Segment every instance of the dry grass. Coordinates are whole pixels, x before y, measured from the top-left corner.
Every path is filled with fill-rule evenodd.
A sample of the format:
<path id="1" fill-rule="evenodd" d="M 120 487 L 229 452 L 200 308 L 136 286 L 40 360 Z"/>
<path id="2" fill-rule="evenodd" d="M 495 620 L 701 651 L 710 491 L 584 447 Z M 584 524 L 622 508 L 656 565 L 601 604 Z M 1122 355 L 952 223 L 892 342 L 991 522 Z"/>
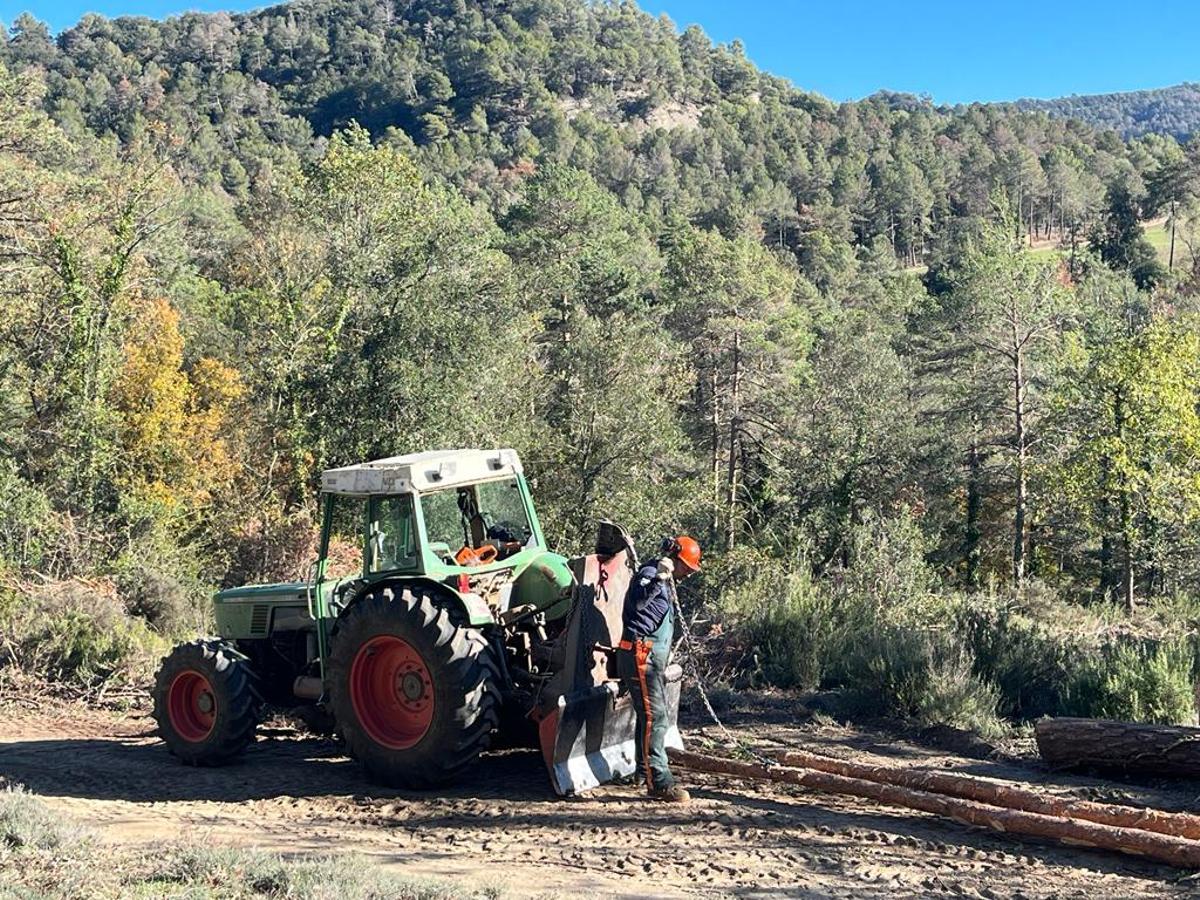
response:
<path id="1" fill-rule="evenodd" d="M 350 855 L 286 858 L 273 854 L 247 850 L 174 844 L 119 849 L 99 843 L 96 835 L 63 823 L 36 797 L 17 787 L 0 788 L 0 900 L 74 900 L 123 900 L 131 897 L 209 900 L 386 900 L 481 900 L 500 896 L 499 890 L 467 891 L 447 883 L 399 878 Z"/>

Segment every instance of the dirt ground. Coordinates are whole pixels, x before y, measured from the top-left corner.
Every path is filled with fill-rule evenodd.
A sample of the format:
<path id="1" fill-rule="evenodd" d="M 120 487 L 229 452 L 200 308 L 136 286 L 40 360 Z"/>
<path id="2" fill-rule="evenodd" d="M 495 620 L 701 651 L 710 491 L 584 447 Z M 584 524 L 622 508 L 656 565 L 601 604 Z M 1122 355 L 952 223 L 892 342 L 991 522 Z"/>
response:
<path id="1" fill-rule="evenodd" d="M 371 785 L 331 740 L 309 736 L 284 725 L 266 728 L 243 762 L 221 769 L 191 769 L 176 762 L 153 736 L 153 723 L 142 714 L 121 715 L 66 706 L 32 708 L 0 704 L 0 778 L 26 786 L 58 810 L 97 831 L 103 841 L 138 844 L 185 838 L 289 853 L 353 851 L 409 877 L 450 877 L 476 887 L 502 886 L 509 896 L 716 897 L 1162 897 L 1200 894 L 1200 881 L 1173 870 L 1124 857 L 984 832 L 924 814 L 783 786 L 769 788 L 717 777 L 686 776 L 696 798 L 689 808 L 645 803 L 635 788 L 605 787 L 578 799 L 555 799 L 536 753 L 516 751 L 485 756 L 465 783 L 436 795 L 400 792 Z M 1065 794 L 1194 810 L 1200 785 L 1136 786 L 1080 777 L 1051 778 L 1030 760 L 981 761 L 905 743 L 886 733 L 798 719 L 790 703 L 777 703 L 729 716 L 740 735 L 764 747 L 797 746 L 834 755 L 907 765 L 937 767 L 1042 785 Z M 705 735 L 697 728 L 684 732 L 692 747 L 702 746 Z"/>

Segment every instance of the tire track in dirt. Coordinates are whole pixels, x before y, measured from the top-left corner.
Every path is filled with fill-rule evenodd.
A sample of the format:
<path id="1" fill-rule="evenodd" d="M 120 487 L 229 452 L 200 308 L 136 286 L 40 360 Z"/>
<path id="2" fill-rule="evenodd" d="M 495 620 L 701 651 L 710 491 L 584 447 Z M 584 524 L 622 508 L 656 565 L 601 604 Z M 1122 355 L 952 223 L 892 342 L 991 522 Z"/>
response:
<path id="1" fill-rule="evenodd" d="M 788 786 L 749 785 L 711 775 L 690 778 L 695 800 L 689 808 L 646 803 L 636 788 L 605 787 L 576 800 L 554 798 L 536 753 L 517 751 L 485 756 L 462 784 L 435 794 L 395 791 L 370 784 L 332 741 L 301 736 L 287 728 L 267 729 L 242 762 L 220 769 L 188 768 L 177 763 L 149 733 L 147 720 L 60 712 L 6 715 L 0 735 L 0 775 L 41 795 L 55 808 L 96 829 L 103 840 L 127 844 L 179 839 L 254 846 L 285 853 L 357 852 L 409 876 L 437 876 L 505 886 L 516 897 L 548 892 L 629 897 L 733 896 L 755 898 L 790 896 L 1147 897 L 1186 892 L 1174 871 L 1113 856 L 996 836 L 933 817 Z M 812 746 L 803 728 L 774 728 L 772 741 Z"/>

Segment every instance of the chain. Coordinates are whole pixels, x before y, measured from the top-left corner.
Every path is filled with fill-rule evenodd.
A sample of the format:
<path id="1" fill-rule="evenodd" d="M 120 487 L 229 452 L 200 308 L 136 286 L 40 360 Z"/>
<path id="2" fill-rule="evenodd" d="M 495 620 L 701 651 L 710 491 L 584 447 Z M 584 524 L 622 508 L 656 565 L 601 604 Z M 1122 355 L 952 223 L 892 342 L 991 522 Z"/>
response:
<path id="1" fill-rule="evenodd" d="M 671 595 L 682 636 L 681 645 L 684 649 L 683 658 L 685 671 L 690 670 L 690 675 L 708 715 L 730 745 L 766 767 L 772 767 L 778 765 L 776 761 L 751 747 L 747 742 L 736 737 L 718 716 L 709 698 L 698 664 L 699 648 L 684 615 L 673 579 L 671 583 Z"/>

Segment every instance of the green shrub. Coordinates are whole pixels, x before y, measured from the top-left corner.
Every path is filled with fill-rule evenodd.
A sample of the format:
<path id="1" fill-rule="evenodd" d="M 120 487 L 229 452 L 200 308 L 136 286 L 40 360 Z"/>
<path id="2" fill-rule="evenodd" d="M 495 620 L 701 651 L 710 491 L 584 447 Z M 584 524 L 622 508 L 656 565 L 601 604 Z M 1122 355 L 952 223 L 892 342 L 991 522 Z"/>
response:
<path id="1" fill-rule="evenodd" d="M 925 561 L 926 543 L 919 526 L 911 515 L 905 514 L 890 519 L 871 519 L 854 529 L 850 544 L 850 563 L 846 568 L 835 572 L 832 581 L 846 595 L 856 598 L 860 603 L 882 609 L 896 609 L 912 605 L 933 594 L 937 579 Z"/>
<path id="2" fill-rule="evenodd" d="M 56 848 L 71 840 L 77 839 L 77 833 L 63 825 L 60 817 L 53 814 L 42 802 L 19 786 L 6 786 L 0 790 L 0 848 L 11 851 L 24 849 L 47 850 Z"/>
<path id="3" fill-rule="evenodd" d="M 859 714 L 898 716 L 932 724 L 946 724 L 993 734 L 1003 730 L 996 713 L 998 690 L 976 675 L 963 636 L 955 630 L 959 600 L 932 593 L 934 578 L 924 562 L 920 532 L 908 518 L 869 522 L 856 530 L 848 565 L 817 581 L 803 565 L 789 571 L 779 561 L 744 554 L 737 560 L 740 567 L 721 596 L 724 619 L 753 652 L 758 676 L 774 686 L 810 688 L 820 686 L 843 688 L 849 708 Z"/>
<path id="4" fill-rule="evenodd" d="M 144 620 L 159 634 L 174 638 L 183 639 L 211 629 L 210 590 L 200 584 L 197 578 L 176 566 L 164 564 L 162 554 L 147 553 L 138 559 L 128 554 L 120 560 L 114 576 L 117 587 L 128 613 Z"/>
<path id="5" fill-rule="evenodd" d="M 895 716 L 914 719 L 926 724 L 942 724 L 975 731 L 989 737 L 1001 734 L 1004 728 L 996 712 L 999 696 L 998 689 L 974 675 L 970 658 L 953 632 L 894 624 L 879 623 L 876 628 L 864 631 L 839 666 L 839 679 L 845 685 L 850 708 L 860 714 Z"/>
<path id="6" fill-rule="evenodd" d="M 1163 724 L 1187 724 L 1195 721 L 1195 698 L 1193 686 L 1194 649 L 1184 640 L 1164 642 L 1142 642 L 1124 639 L 1108 647 L 1089 664 L 1076 683 L 1074 693 L 1064 710 L 1064 714 Z"/>
<path id="7" fill-rule="evenodd" d="M 1000 695 L 999 712 L 1007 718 L 1027 721 L 1047 715 L 1061 715 L 1075 687 L 1083 664 L 1089 653 L 1098 652 L 1098 644 L 1088 649 L 1086 640 L 1073 632 L 1052 629 L 1047 623 L 1031 618 L 1011 601 L 991 594 L 972 599 L 961 609 L 957 623 L 964 637 L 964 644 L 973 661 L 973 668 L 977 675 L 997 686 Z"/>
<path id="8" fill-rule="evenodd" d="M 974 661 L 974 672 L 999 687 L 1001 715 L 1020 721 L 1064 715 L 1126 719 L 1134 721 L 1187 723 L 1195 719 L 1193 687 L 1196 661 L 1195 637 L 1169 637 L 1171 630 L 1180 631 L 1179 621 L 1141 621 L 1137 626 L 1112 624 L 1112 610 L 1106 607 L 1086 611 L 1066 604 L 1037 601 L 1031 607 L 990 595 L 976 598 L 966 605 L 959 619 Z"/>
<path id="9" fill-rule="evenodd" d="M 769 683 L 784 687 L 810 688 L 819 685 L 827 666 L 837 622 L 830 593 L 820 589 L 805 572 L 787 572 L 777 565 L 765 565 L 755 575 L 724 595 L 724 615 L 735 623 L 759 664 L 761 676 Z"/>
<path id="10" fill-rule="evenodd" d="M 0 518 L 0 569 L 8 568 L 14 571 L 36 571 L 54 575 L 67 565 L 69 538 L 65 531 L 61 517 L 55 512 L 49 499 L 40 489 L 22 479 L 11 460 L 0 459 L 0 497 L 4 497 L 3 514 Z"/>
<path id="11" fill-rule="evenodd" d="M 143 620 L 128 615 L 112 584 L 104 581 L 88 582 L 73 580 L 37 586 L 10 586 L 0 598 L 0 634 L 5 635 L 4 651 L 0 658 L 0 675 L 11 668 L 28 677 L 83 688 L 93 688 L 110 679 L 129 682 L 147 679 L 154 661 L 165 648 L 165 642 L 153 634 Z"/>
<path id="12" fill-rule="evenodd" d="M 1200 601 L 1185 597 L 1163 598 L 1131 618 L 1117 604 L 1082 606 L 1064 602 L 1044 585 L 1032 581 L 1020 598 L 991 590 L 972 596 L 937 592 L 932 574 L 924 562 L 920 533 L 906 516 L 895 520 L 868 522 L 855 531 L 847 565 L 815 579 L 802 561 L 791 567 L 767 555 L 743 551 L 720 562 L 710 584 L 718 591 L 723 621 L 737 642 L 751 650 L 755 677 L 777 686 L 807 688 L 821 686 L 841 688 L 849 711 L 866 715 L 895 716 L 996 734 L 1003 729 L 1002 719 L 1025 722 L 1044 716 L 1077 715 L 1178 723 L 1195 721 L 1194 686 L 1200 649 Z"/>
<path id="13" fill-rule="evenodd" d="M 104 898 L 146 897 L 197 900 L 225 900 L 229 898 L 263 898 L 270 900 L 440 900 L 500 896 L 496 889 L 468 892 L 451 885 L 398 878 L 360 858 L 348 855 L 286 859 L 271 853 L 179 844 L 133 849 L 100 848 L 84 831 L 67 825 L 41 801 L 18 787 L 0 790 L 0 897 L 41 898 L 75 897 Z"/>

